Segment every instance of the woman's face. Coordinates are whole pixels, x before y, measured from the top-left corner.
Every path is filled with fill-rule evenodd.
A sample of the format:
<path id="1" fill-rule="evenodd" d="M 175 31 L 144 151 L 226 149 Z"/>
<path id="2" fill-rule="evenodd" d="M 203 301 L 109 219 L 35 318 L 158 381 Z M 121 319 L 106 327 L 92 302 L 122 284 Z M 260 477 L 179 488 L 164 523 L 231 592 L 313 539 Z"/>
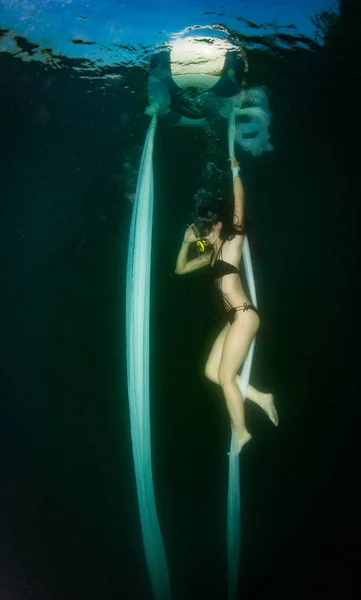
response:
<path id="1" fill-rule="evenodd" d="M 206 240 L 212 245 L 219 237 L 219 233 L 223 223 L 219 222 L 214 225 L 210 224 L 206 222 L 199 221 L 199 222 L 195 224 L 194 230 L 196 235 L 200 238 Z"/>
<path id="2" fill-rule="evenodd" d="M 212 228 L 210 232 L 207 236 L 203 237 L 211 244 L 214 244 L 219 238 L 220 231 L 222 224 L 221 222 L 220 222 L 215 225 Z"/>

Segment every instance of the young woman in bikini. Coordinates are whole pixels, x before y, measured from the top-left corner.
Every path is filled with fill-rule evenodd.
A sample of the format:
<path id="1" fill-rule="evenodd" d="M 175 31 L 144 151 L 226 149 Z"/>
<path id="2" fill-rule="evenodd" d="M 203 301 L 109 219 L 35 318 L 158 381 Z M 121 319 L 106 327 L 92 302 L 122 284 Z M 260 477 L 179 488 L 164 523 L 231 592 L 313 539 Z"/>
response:
<path id="1" fill-rule="evenodd" d="M 244 191 L 239 171 L 239 162 L 232 156 L 231 165 L 233 175 L 234 207 L 232 222 L 227 223 L 227 219 L 219 213 L 200 207 L 193 224 L 187 228 L 182 245 L 177 258 L 175 273 L 183 275 L 207 265 L 217 291 L 220 295 L 226 312 L 228 322 L 216 338 L 205 366 L 205 376 L 222 387 L 227 407 L 237 437 L 239 453 L 251 436 L 246 427 L 244 413 L 244 401 L 240 389 L 240 377 L 238 373 L 247 355 L 251 343 L 260 325 L 260 319 L 257 308 L 250 303 L 242 286 L 239 269 L 245 232 L 244 227 Z M 248 385 L 246 398 L 258 404 L 266 413 L 274 425 L 278 426 L 278 416 L 275 408 L 272 394 L 263 393 Z M 187 261 L 189 245 L 199 240 L 205 240 L 212 249 L 194 259 Z"/>

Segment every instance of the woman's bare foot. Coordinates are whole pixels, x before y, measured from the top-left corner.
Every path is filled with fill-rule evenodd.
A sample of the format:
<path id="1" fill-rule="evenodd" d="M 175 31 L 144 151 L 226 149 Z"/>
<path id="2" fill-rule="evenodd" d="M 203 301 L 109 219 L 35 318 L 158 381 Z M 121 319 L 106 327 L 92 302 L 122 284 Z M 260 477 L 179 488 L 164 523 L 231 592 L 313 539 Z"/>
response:
<path id="1" fill-rule="evenodd" d="M 262 397 L 258 403 L 260 407 L 264 410 L 271 421 L 275 426 L 278 426 L 279 422 L 278 414 L 274 404 L 274 399 L 273 394 L 269 393 L 270 394 L 262 394 Z"/>
<path id="2" fill-rule="evenodd" d="M 243 434 L 237 435 L 237 437 L 238 453 L 240 453 L 243 447 L 251 438 L 252 437 L 250 433 L 246 430 L 242 433 Z"/>
<path id="3" fill-rule="evenodd" d="M 277 411 L 275 407 L 274 402 L 273 394 L 269 393 L 265 393 L 261 392 L 249 384 L 247 390 L 246 398 L 254 402 L 266 413 L 268 417 L 275 426 L 278 426 L 279 422 Z M 241 389 L 241 385 L 240 376 L 237 376 L 237 382 L 240 389 Z"/>

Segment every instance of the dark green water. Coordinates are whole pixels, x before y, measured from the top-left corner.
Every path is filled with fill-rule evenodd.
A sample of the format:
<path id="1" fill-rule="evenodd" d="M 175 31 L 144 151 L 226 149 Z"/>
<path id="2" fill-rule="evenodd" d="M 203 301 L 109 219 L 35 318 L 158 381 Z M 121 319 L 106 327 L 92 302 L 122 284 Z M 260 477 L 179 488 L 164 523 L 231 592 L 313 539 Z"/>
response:
<path id="1" fill-rule="evenodd" d="M 128 234 L 132 205 L 124 196 L 123 161 L 138 164 L 149 120 L 145 115 L 147 71 L 133 68 L 123 71 L 124 80 L 105 95 L 97 84 L 75 78 L 70 69 L 54 70 L 3 55 L 0 60 L 1 180 L 2 316 L 0 447 L 0 600 L 99 600 L 151 598 L 141 542 L 131 450 L 125 372 L 125 281 Z M 249 84 L 266 84 L 271 92 L 271 140 L 275 151 L 257 159 L 241 153 L 258 297 L 263 320 L 257 342 L 252 382 L 264 390 L 274 390 L 281 423 L 276 431 L 255 407 L 247 404 L 247 423 L 254 438 L 242 455 L 242 547 L 239 594 L 241 599 L 325 597 L 332 592 L 358 598 L 358 440 L 360 409 L 358 386 L 359 281 L 360 121 L 357 85 L 360 79 L 360 9 L 355 2 L 343 2 L 340 21 L 324 49 L 251 52 Z M 154 226 L 151 325 L 151 368 L 153 459 L 157 503 L 176 600 L 203 598 L 224 600 L 226 585 L 226 491 L 229 424 L 219 391 L 204 379 L 202 372 L 207 352 L 223 321 L 207 299 L 207 290 L 200 276 L 178 277 L 173 273 L 175 260 L 205 163 L 205 137 L 202 132 L 158 127 L 154 154 L 156 195 Z M 227 139 L 220 133 L 218 167 L 227 169 Z M 123 88 L 126 83 L 136 93 L 131 95 Z"/>

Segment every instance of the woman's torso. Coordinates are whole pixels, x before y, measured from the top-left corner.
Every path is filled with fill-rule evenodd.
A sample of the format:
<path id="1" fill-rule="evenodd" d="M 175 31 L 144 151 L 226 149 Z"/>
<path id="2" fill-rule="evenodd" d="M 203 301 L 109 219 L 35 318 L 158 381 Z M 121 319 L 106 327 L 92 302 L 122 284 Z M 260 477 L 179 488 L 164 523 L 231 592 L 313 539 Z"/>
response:
<path id="1" fill-rule="evenodd" d="M 213 268 L 218 261 L 222 261 L 231 265 L 237 269 L 239 273 L 231 273 L 223 274 L 227 269 L 227 265 L 219 264 L 216 265 L 217 269 L 221 273 L 222 277 L 215 277 L 214 280 L 215 287 L 222 297 L 224 304 L 227 309 L 241 305 L 245 302 L 249 303 L 249 300 L 243 288 L 239 272 L 240 266 L 242 246 L 239 242 L 232 244 L 233 239 L 229 241 L 224 241 L 218 252 L 215 252 L 210 261 L 212 271 L 216 271 Z"/>

